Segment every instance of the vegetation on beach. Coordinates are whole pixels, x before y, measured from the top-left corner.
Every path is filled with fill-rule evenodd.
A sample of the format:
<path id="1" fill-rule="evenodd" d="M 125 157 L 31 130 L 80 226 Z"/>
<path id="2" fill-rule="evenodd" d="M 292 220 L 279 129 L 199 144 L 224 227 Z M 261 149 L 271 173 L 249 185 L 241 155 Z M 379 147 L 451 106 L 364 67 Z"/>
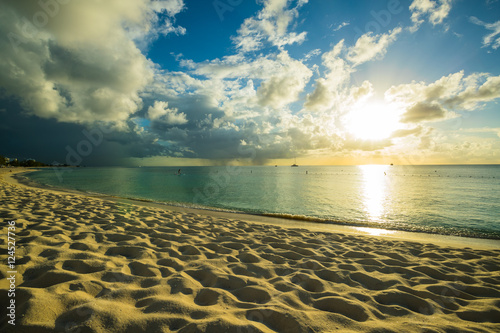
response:
<path id="1" fill-rule="evenodd" d="M 33 159 L 27 159 L 20 161 L 16 159 L 11 160 L 7 158 L 2 155 L 0 155 L 0 166 L 5 167 L 41 167 L 50 166 L 50 165 L 37 161 Z"/>

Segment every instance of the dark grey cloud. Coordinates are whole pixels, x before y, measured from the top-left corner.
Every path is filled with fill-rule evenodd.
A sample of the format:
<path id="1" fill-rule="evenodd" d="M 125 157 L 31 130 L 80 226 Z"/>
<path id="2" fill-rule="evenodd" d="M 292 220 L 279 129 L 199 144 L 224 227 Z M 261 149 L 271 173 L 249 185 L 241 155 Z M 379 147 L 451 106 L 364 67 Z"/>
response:
<path id="1" fill-rule="evenodd" d="M 60 123 L 53 119 L 42 119 L 22 112 L 22 107 L 16 99 L 2 97 L 0 103 L 6 111 L 0 113 L 0 154 L 21 159 L 32 158 L 47 163 L 53 162 L 94 166 L 103 165 L 125 165 L 129 157 L 144 157 L 173 154 L 175 152 L 169 150 L 155 142 L 154 138 L 136 133 L 133 129 L 133 125 L 129 124 L 131 130 L 125 131 L 114 130 L 105 126 L 95 124 L 91 126 L 87 125 L 67 123 Z"/>

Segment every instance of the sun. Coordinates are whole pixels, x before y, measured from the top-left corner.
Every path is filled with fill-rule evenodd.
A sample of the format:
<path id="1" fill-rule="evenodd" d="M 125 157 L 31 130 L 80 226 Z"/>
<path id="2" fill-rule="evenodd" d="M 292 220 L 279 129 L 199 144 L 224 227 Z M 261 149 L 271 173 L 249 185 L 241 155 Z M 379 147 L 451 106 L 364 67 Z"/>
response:
<path id="1" fill-rule="evenodd" d="M 346 130 L 357 138 L 364 140 L 382 140 L 390 137 L 393 132 L 401 128 L 402 125 L 399 121 L 401 112 L 393 105 L 381 102 L 368 102 L 357 106 L 346 115 L 345 122 Z"/>

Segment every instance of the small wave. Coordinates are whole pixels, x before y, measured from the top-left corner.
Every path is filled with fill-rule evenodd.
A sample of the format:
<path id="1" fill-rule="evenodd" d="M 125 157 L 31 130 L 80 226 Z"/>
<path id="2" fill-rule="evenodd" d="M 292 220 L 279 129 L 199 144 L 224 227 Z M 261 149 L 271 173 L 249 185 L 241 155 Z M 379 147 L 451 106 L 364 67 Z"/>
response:
<path id="1" fill-rule="evenodd" d="M 434 234 L 453 236 L 489 239 L 500 239 L 500 233 L 492 233 L 479 230 L 463 229 L 444 227 L 428 226 L 405 224 L 400 223 L 396 224 L 384 223 L 365 221 L 354 221 L 334 219 L 330 219 L 311 216 L 289 214 L 283 213 L 262 213 L 257 215 L 305 222 L 331 224 L 356 227 L 364 227 L 400 231 Z"/>
<path id="2" fill-rule="evenodd" d="M 340 223 L 344 224 L 349 222 L 344 221 L 328 219 L 317 217 L 312 216 L 298 215 L 283 213 L 263 213 L 259 214 L 256 215 L 259 215 L 271 217 L 287 219 L 292 220 L 296 220 L 309 222 L 324 223 Z"/>

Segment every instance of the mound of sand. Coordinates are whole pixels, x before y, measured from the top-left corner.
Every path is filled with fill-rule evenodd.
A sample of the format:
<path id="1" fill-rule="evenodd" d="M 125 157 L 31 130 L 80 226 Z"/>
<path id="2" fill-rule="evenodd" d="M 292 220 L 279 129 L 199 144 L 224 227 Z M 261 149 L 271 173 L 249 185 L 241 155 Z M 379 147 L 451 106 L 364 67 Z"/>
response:
<path id="1" fill-rule="evenodd" d="M 16 220 L 16 327 L 9 325 L 5 314 L 8 284 L 5 264 L 0 273 L 1 331 L 32 332 L 327 332 L 338 330 L 348 332 L 500 332 L 500 250 L 443 247 L 437 245 L 364 236 L 319 232 L 239 221 L 196 214 L 176 212 L 9 184 L 2 182 L 0 186 L 0 218 L 2 222 L 1 259 L 6 262 L 6 221 Z"/>

